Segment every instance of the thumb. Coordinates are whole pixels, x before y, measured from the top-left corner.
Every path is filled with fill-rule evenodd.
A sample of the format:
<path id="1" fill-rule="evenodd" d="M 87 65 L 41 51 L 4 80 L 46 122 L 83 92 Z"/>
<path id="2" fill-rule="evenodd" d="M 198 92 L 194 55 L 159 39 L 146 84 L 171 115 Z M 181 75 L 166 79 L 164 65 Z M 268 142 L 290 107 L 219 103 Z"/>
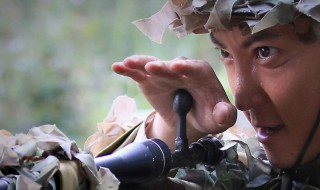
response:
<path id="1" fill-rule="evenodd" d="M 231 104 L 226 102 L 220 102 L 216 104 L 213 110 L 213 118 L 216 124 L 215 131 L 213 132 L 218 133 L 220 133 L 226 130 L 230 127 L 231 127 L 235 124 L 237 117 L 237 110 L 234 105 Z"/>

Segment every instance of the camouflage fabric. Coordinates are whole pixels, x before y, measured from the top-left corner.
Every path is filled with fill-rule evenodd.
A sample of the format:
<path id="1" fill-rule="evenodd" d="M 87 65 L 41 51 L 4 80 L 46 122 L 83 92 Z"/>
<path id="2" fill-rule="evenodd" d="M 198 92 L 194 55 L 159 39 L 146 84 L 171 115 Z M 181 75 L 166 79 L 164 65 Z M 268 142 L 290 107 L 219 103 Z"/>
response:
<path id="1" fill-rule="evenodd" d="M 122 148 L 128 144 L 134 141 L 138 131 L 138 127 L 143 121 L 143 120 L 135 116 L 137 110 L 135 101 L 131 98 L 127 96 L 118 96 L 113 102 L 109 113 L 103 122 L 98 123 L 96 132 L 88 137 L 84 145 L 85 150 L 92 153 L 95 157 L 110 154 L 115 151 Z"/>
<path id="2" fill-rule="evenodd" d="M 260 153 L 258 157 L 254 156 L 247 144 L 241 141 L 234 140 L 227 143 L 233 142 L 235 145 L 227 146 L 228 156 L 219 165 L 210 167 L 202 165 L 199 165 L 195 168 L 180 168 L 177 174 L 176 178 L 188 181 L 198 184 L 205 190 L 257 190 L 279 190 L 281 185 L 282 179 L 279 171 L 268 164 L 267 160 L 264 161 L 265 155 Z M 294 171 L 292 171 L 294 177 L 292 183 L 293 185 L 292 190 L 320 190 L 320 157 L 313 162 L 301 167 Z M 238 153 L 239 145 L 245 152 L 248 159 L 248 166 L 239 160 Z"/>
<path id="3" fill-rule="evenodd" d="M 23 134 L 11 135 L 8 131 L 0 130 L 0 178 L 1 184 L 6 184 L 8 190 L 32 190 L 49 189 L 53 190 L 58 189 L 64 190 L 75 189 L 118 189 L 119 182 L 107 168 L 101 168 L 97 171 L 92 154 L 84 152 L 79 149 L 74 141 L 72 141 L 66 136 L 54 125 L 43 125 L 45 126 L 35 127 L 29 130 L 28 134 Z"/>
<path id="4" fill-rule="evenodd" d="M 158 43 L 161 43 L 163 34 L 168 27 L 176 33 L 180 37 L 192 33 L 200 34 L 209 32 L 211 30 L 217 30 L 221 29 L 230 30 L 234 25 L 238 26 L 243 33 L 255 33 L 273 26 L 279 24 L 291 23 L 292 22 L 301 15 L 305 15 L 314 19 L 315 21 L 320 22 L 320 1 L 316 0 L 232 0 L 169 0 L 158 13 L 154 14 L 150 18 L 142 19 L 133 22 L 138 28 L 142 32 L 152 40 Z"/>

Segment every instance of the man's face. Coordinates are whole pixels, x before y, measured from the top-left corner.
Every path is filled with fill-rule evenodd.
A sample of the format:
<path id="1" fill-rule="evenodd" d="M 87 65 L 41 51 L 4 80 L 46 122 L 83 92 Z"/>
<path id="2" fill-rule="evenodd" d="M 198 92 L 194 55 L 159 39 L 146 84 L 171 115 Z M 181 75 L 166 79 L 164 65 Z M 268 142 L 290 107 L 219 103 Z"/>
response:
<path id="1" fill-rule="evenodd" d="M 263 145 L 267 154 L 268 158 L 273 165 L 280 168 L 288 168 L 292 166 L 296 160 L 315 122 L 320 106 L 320 42 L 308 43 L 301 42 L 292 27 L 288 25 L 281 25 L 260 32 L 252 35 L 242 35 L 236 27 L 233 31 L 220 31 L 212 33 L 212 40 L 217 47 L 221 50 L 221 60 L 227 71 L 230 86 L 235 98 L 236 107 L 244 112 L 246 116 L 256 130 L 258 139 Z M 320 151 L 320 130 L 318 130 L 305 156 L 304 162 L 309 161 L 317 156 Z"/>

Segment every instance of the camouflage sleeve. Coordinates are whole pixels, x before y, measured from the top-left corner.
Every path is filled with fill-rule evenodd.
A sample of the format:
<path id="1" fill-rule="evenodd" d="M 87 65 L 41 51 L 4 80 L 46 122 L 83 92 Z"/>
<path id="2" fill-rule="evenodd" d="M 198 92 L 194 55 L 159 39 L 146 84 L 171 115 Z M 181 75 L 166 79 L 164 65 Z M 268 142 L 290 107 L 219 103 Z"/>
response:
<path id="1" fill-rule="evenodd" d="M 263 189 L 265 185 L 269 182 L 272 177 L 272 169 L 266 160 L 265 155 L 255 136 L 248 137 L 238 134 L 233 134 L 231 129 L 218 136 L 223 144 L 222 149 L 226 151 L 226 156 L 219 164 L 214 166 L 200 165 L 200 164 L 192 168 L 180 168 L 175 177 L 180 180 L 191 182 L 199 185 L 204 189 L 219 189 L 228 190 L 251 189 Z M 237 126 L 232 127 L 236 128 Z"/>
<path id="2" fill-rule="evenodd" d="M 146 132 L 148 126 L 153 120 L 155 112 L 151 112 L 146 118 L 145 120 L 141 119 L 136 116 L 134 110 L 129 114 L 127 113 L 126 117 L 123 117 L 125 114 L 120 111 L 111 110 L 112 116 L 107 117 L 104 121 L 98 124 L 98 130 L 94 134 L 89 137 L 85 143 L 85 150 L 92 152 L 95 157 L 110 154 L 116 151 L 133 142 L 140 142 L 147 139 Z M 127 97 L 120 97 L 114 101 L 115 105 L 119 101 L 121 101 L 123 106 L 127 108 L 131 106 L 123 103 L 127 101 L 132 101 Z M 121 121 L 113 118 L 120 118 L 123 120 Z"/>
<path id="3" fill-rule="evenodd" d="M 108 116 L 104 120 L 104 121 L 97 124 L 97 130 L 93 135 L 89 136 L 84 145 L 85 151 L 92 152 L 95 157 L 111 153 L 122 148 L 132 142 L 146 139 L 144 129 L 147 120 L 144 120 L 136 116 L 136 107 L 135 103 L 133 99 L 126 96 L 118 96 L 114 101 Z"/>

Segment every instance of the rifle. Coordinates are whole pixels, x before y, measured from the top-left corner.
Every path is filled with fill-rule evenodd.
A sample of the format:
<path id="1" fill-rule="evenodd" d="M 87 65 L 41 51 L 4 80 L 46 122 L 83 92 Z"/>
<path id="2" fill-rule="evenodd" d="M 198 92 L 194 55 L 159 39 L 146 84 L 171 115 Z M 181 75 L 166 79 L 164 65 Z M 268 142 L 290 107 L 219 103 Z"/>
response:
<path id="1" fill-rule="evenodd" d="M 168 175 L 169 171 L 172 169 L 182 167 L 193 166 L 197 164 L 216 165 L 225 157 L 225 152 L 219 149 L 223 146 L 217 138 L 208 136 L 200 139 L 189 146 L 186 131 L 186 116 L 192 106 L 192 96 L 186 91 L 181 89 L 176 92 L 173 102 L 173 109 L 178 115 L 177 131 L 177 136 L 175 140 L 175 149 L 172 153 L 167 145 L 162 140 L 153 138 L 137 143 L 132 143 L 120 150 L 112 154 L 99 157 L 94 160 L 98 169 L 101 167 L 109 168 L 112 173 L 118 178 L 121 183 L 120 187 L 133 186 L 163 178 Z M 0 179 L 0 190 L 6 190 L 8 186 L 13 181 L 9 178 L 4 177 Z"/>

